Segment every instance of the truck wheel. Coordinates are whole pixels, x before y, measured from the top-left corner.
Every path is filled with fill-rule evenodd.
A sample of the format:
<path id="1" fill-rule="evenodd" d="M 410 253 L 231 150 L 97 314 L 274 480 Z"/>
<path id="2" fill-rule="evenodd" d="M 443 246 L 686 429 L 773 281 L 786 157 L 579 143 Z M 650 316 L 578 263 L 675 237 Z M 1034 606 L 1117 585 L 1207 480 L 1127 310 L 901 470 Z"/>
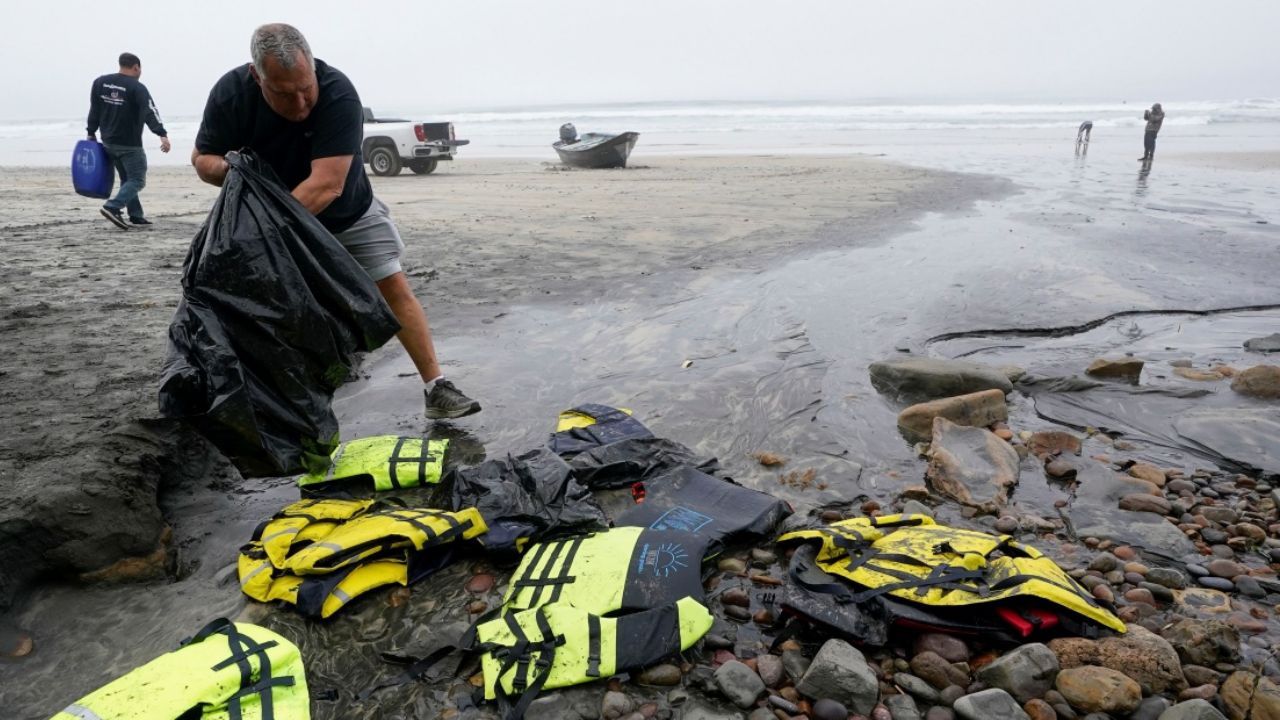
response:
<path id="1" fill-rule="evenodd" d="M 373 149 L 369 154 L 368 162 L 375 175 L 382 176 L 391 176 L 398 175 L 401 170 L 401 160 L 394 149 L 384 146 L 380 146 Z"/>
<path id="2" fill-rule="evenodd" d="M 416 174 L 423 175 L 430 174 L 437 168 L 438 160 L 434 158 L 411 160 L 408 165 L 412 172 Z"/>

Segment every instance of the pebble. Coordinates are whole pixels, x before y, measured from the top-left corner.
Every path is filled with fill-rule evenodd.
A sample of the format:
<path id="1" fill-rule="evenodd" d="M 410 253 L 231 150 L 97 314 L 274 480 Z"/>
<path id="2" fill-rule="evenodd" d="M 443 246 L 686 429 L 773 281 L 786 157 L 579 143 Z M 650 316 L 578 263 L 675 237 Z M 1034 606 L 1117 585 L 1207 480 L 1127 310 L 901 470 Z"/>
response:
<path id="1" fill-rule="evenodd" d="M 495 580 L 494 576 L 486 573 L 475 574 L 465 585 L 465 590 L 471 593 L 480 594 L 488 592 L 493 587 Z"/>
<path id="2" fill-rule="evenodd" d="M 773 564 L 777 561 L 777 554 L 769 550 L 756 548 L 751 551 L 753 565 L 754 564 L 761 567 L 767 567 Z"/>
<path id="3" fill-rule="evenodd" d="M 1031 720 L 1057 720 L 1057 713 L 1048 703 L 1043 700 L 1036 698 L 1029 701 L 1022 707 Z"/>
<path id="4" fill-rule="evenodd" d="M 735 606 L 745 608 L 750 606 L 750 597 L 746 590 L 739 588 L 732 588 L 722 593 L 720 597 L 721 603 L 725 606 Z"/>
<path id="5" fill-rule="evenodd" d="M 1019 525 L 1017 519 L 1011 516 L 1005 515 L 996 520 L 994 527 L 996 531 L 1005 534 L 1010 534 L 1016 532 Z"/>
<path id="6" fill-rule="evenodd" d="M 1221 559 L 1215 559 L 1206 564 L 1206 568 L 1210 574 L 1219 578 L 1231 579 L 1247 572 L 1247 570 L 1243 565 L 1229 560 Z"/>
<path id="7" fill-rule="evenodd" d="M 1209 571 L 1201 565 L 1193 563 L 1188 563 L 1186 566 L 1187 571 L 1192 575 L 1196 577 L 1203 577 L 1209 575 Z"/>
<path id="8" fill-rule="evenodd" d="M 1156 601 L 1166 603 L 1173 602 L 1174 598 L 1173 591 L 1168 587 L 1149 582 L 1141 582 L 1138 587 L 1148 591 Z"/>
<path id="9" fill-rule="evenodd" d="M 1108 552 L 1104 552 L 1096 554 L 1088 566 L 1088 570 L 1094 570 L 1105 573 L 1115 569 L 1119 564 L 1117 558 L 1112 554 Z M 1096 538 L 1089 538 L 1095 540 L 1096 544 Z"/>
<path id="10" fill-rule="evenodd" d="M 739 622 L 746 622 L 750 620 L 752 616 L 750 611 L 744 607 L 733 605 L 729 605 L 724 608 L 724 613 L 727 619 Z M 1227 584 L 1230 585 L 1229 581 Z"/>
<path id="11" fill-rule="evenodd" d="M 775 620 L 773 613 L 767 609 L 762 609 L 757 611 L 752 615 L 752 619 L 757 625 L 766 626 L 772 626 Z"/>
<path id="12" fill-rule="evenodd" d="M 32 636 L 27 632 L 0 626 L 0 657 L 13 658 L 19 658 L 27 656 L 35 648 Z"/>
<path id="13" fill-rule="evenodd" d="M 668 686 L 678 685 L 683 677 L 679 668 L 673 664 L 665 663 L 647 669 L 637 676 L 637 681 L 643 685 Z"/>
<path id="14" fill-rule="evenodd" d="M 1142 603 L 1155 606 L 1155 599 L 1153 594 L 1148 590 L 1140 588 L 1135 588 L 1125 592 L 1123 596 L 1127 601 L 1135 603 Z"/>
<path id="15" fill-rule="evenodd" d="M 1203 586 L 1218 590 L 1227 591 L 1232 591 L 1235 587 L 1232 581 L 1219 577 L 1206 576 L 1198 578 L 1197 582 Z"/>
<path id="16" fill-rule="evenodd" d="M 969 648 L 963 640 L 952 635 L 941 633 L 924 633 L 918 636 L 914 644 L 914 650 L 916 654 L 929 651 L 935 652 L 949 662 L 964 662 L 969 660 L 970 655 Z"/>
<path id="17" fill-rule="evenodd" d="M 834 700 L 824 698 L 816 701 L 812 706 L 811 716 L 817 720 L 845 720 L 849 717 L 849 713 L 846 707 L 842 704 Z"/>
<path id="18" fill-rule="evenodd" d="M 765 654 L 756 657 L 756 670 L 767 687 L 774 688 L 778 687 L 782 682 L 784 675 L 784 670 L 780 656 L 769 654 Z"/>
<path id="19" fill-rule="evenodd" d="M 1133 548 L 1129 546 L 1120 546 L 1112 549 L 1112 554 L 1122 561 L 1133 561 L 1137 556 L 1137 551 Z"/>
<path id="20" fill-rule="evenodd" d="M 635 706 L 633 700 L 622 692 L 609 691 L 605 693 L 602 701 L 600 713 L 603 720 L 616 720 L 632 712 Z"/>
<path id="21" fill-rule="evenodd" d="M 745 573 L 747 566 L 743 560 L 736 558 L 724 558 L 718 562 L 718 568 L 721 572 L 733 574 L 738 574 Z"/>
<path id="22" fill-rule="evenodd" d="M 1066 478 L 1077 474 L 1077 469 L 1069 462 L 1065 460 L 1055 458 L 1046 463 L 1044 468 L 1047 475 L 1054 478 Z"/>
<path id="23" fill-rule="evenodd" d="M 801 710 L 796 704 L 778 695 L 771 695 L 768 699 L 769 704 L 789 715 L 795 715 L 800 714 Z"/>
<path id="24" fill-rule="evenodd" d="M 1180 692 L 1178 696 L 1179 701 L 1197 699 L 1210 700 L 1213 696 L 1217 694 L 1217 686 L 1213 684 L 1204 684 L 1186 689 Z"/>
<path id="25" fill-rule="evenodd" d="M 734 639 L 720 634 L 709 634 L 705 637 L 704 644 L 707 648 L 714 650 L 729 649 L 734 646 Z"/>
<path id="26" fill-rule="evenodd" d="M 468 606 L 468 612 L 471 614 L 480 614 L 485 612 L 488 608 L 488 603 L 483 600 L 477 600 L 472 602 Z"/>
<path id="27" fill-rule="evenodd" d="M 1153 568 L 1146 575 L 1147 581 L 1167 588 L 1178 589 L 1184 589 L 1187 584 L 1187 579 L 1182 573 L 1175 569 L 1165 568 Z"/>
<path id="28" fill-rule="evenodd" d="M 965 689 L 958 685 L 950 685 L 942 690 L 939 694 L 939 701 L 948 707 L 965 694 Z"/>
<path id="29" fill-rule="evenodd" d="M 1259 598 L 1264 598 L 1267 593 L 1256 579 L 1248 575 L 1241 575 L 1235 578 L 1234 583 L 1237 590 L 1248 597 Z"/>
<path id="30" fill-rule="evenodd" d="M 954 712 L 948 707 L 938 706 L 934 706 L 927 711 L 925 715 L 925 720 L 955 720 Z"/>
<path id="31" fill-rule="evenodd" d="M 1110 588 L 1104 584 L 1099 584 L 1094 587 L 1091 592 L 1095 598 L 1107 602 L 1114 602 L 1114 594 Z"/>

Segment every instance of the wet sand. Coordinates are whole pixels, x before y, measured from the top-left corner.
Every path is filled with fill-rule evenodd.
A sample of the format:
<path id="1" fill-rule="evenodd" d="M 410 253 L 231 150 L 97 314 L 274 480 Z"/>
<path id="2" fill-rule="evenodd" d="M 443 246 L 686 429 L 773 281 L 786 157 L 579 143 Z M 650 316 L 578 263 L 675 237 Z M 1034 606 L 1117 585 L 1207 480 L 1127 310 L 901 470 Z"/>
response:
<path id="1" fill-rule="evenodd" d="M 1002 180 L 918 169 L 862 157 L 737 156 L 657 159 L 627 170 L 584 172 L 533 161 L 462 160 L 428 177 L 374 178 L 375 192 L 389 205 L 407 244 L 405 268 L 431 313 L 446 370 L 486 403 L 486 413 L 467 425 L 489 451 L 520 450 L 573 392 L 597 393 L 560 384 L 576 371 L 573 348 L 561 339 L 542 340 L 537 307 L 617 313 L 616 302 L 631 303 L 623 328 L 645 315 L 661 333 L 664 301 L 679 306 L 725 277 L 748 277 L 812 252 L 871 245 L 907 228 L 925 212 L 963 212 L 977 197 L 995 197 L 1009 190 Z M 7 430 L 0 442 L 0 510 L 22 519 L 37 498 L 72 498 L 89 515 L 106 511 L 76 477 L 114 473 L 112 461 L 85 452 L 110 432 L 131 436 L 132 421 L 155 417 L 155 390 L 185 251 L 216 192 L 184 170 L 154 170 L 142 197 L 155 227 L 122 233 L 97 215 L 97 203 L 71 194 L 62 170 L 6 169 L 0 176 L 0 324 L 7 354 L 0 364 L 0 405 Z M 70 541 L 46 527 L 60 556 L 50 583 L 19 599 L 3 624 L 31 633 L 37 650 L 21 663 L 0 665 L 0 679 L 15 717 L 38 717 L 172 645 L 213 614 L 235 615 L 244 604 L 228 575 L 235 549 L 258 522 L 295 496 L 289 483 L 240 482 L 215 465 L 200 483 L 154 480 L 172 537 L 163 566 L 182 579 L 172 584 L 92 587 L 56 584 L 71 570 L 89 570 L 86 557 L 74 557 L 92 537 Z M 397 343 L 368 358 L 365 382 L 350 388 L 338 405 L 345 432 L 423 430 L 419 397 Z M 498 366 L 462 338 L 483 328 L 500 330 L 503 353 L 535 378 L 533 387 L 491 382 L 474 371 Z M 619 371 L 644 368 L 630 355 L 662 353 L 635 334 L 615 348 Z M 698 364 L 710 360 L 705 347 L 687 352 Z M 712 435 L 681 438 L 691 444 L 715 444 Z M 395 396 L 395 403 L 364 400 L 381 391 Z M 11 594 L 21 578 L 7 577 L 0 588 Z M 586 341 L 592 324 L 572 320 Z M 53 686 L 33 684 L 51 673 L 60 678 Z M 725 312 L 710 299 L 700 313 Z M 131 525 L 130 517 L 97 520 Z"/>

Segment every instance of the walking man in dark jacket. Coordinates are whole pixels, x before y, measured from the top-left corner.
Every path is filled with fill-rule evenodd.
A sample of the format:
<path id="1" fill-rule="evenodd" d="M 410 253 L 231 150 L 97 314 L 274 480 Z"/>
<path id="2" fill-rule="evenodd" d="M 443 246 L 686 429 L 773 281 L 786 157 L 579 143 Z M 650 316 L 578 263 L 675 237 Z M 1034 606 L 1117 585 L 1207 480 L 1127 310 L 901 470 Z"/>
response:
<path id="1" fill-rule="evenodd" d="M 151 225 L 144 215 L 138 194 L 145 187 L 147 168 L 146 154 L 142 147 L 141 136 L 144 123 L 161 139 L 161 151 L 170 152 L 170 143 L 153 100 L 146 87 L 139 81 L 141 66 L 139 58 L 130 52 L 119 55 L 119 72 L 97 77 L 91 87 L 91 103 L 87 123 L 88 140 L 97 140 L 96 133 L 101 130 L 103 147 L 120 177 L 121 184 L 115 197 L 108 200 L 101 209 L 102 215 L 121 229 L 128 229 L 130 225 Z M 125 209 L 128 214 L 128 223 L 122 214 Z"/>
<path id="2" fill-rule="evenodd" d="M 1160 103 L 1154 103 L 1151 109 L 1144 111 L 1144 118 L 1146 122 L 1144 138 L 1144 155 L 1138 159 L 1146 163 L 1153 159 L 1157 134 L 1161 128 L 1165 115 Z"/>

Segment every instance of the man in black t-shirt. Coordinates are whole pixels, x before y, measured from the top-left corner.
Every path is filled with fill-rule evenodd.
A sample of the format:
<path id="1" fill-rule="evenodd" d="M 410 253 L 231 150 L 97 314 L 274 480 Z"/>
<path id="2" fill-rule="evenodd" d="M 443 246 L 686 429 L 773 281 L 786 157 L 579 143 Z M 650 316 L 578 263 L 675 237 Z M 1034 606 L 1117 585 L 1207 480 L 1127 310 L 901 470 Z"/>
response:
<path id="1" fill-rule="evenodd" d="M 101 130 L 103 147 L 119 176 L 121 184 L 115 197 L 108 200 L 100 210 L 103 216 L 122 229 L 129 229 L 121 211 L 128 210 L 129 222 L 137 226 L 149 225 L 137 196 L 145 186 L 147 167 L 146 154 L 142 147 L 141 135 L 144 122 L 161 140 L 161 151 L 168 153 L 171 146 L 155 105 L 146 86 L 139 82 L 141 67 L 139 58 L 130 52 L 119 55 L 119 72 L 101 76 L 93 81 L 86 129 L 89 140 L 97 141 L 96 133 Z"/>
<path id="2" fill-rule="evenodd" d="M 427 417 L 435 419 L 460 417 L 480 411 L 480 404 L 460 392 L 440 371 L 425 311 L 410 287 L 399 262 L 403 243 L 385 205 L 374 196 L 362 162 L 363 107 L 354 86 L 342 72 L 314 58 L 306 40 L 297 29 L 285 24 L 269 24 L 256 29 L 251 40 L 252 63 L 231 70 L 218 80 L 209 95 L 191 159 L 201 180 L 220 187 L 229 169 L 225 154 L 248 147 L 269 164 L 299 202 L 321 221 L 373 279 L 402 326 L 398 337 L 413 360 L 423 380 Z"/>

